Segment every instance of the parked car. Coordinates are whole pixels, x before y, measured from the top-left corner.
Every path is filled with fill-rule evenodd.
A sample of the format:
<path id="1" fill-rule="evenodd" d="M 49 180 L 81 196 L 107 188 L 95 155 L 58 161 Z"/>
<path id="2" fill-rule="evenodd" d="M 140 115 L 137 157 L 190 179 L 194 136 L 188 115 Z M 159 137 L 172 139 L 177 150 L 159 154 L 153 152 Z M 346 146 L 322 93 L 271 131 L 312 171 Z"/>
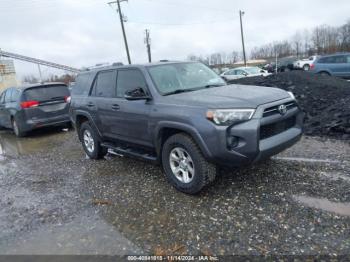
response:
<path id="1" fill-rule="evenodd" d="M 350 53 L 339 53 L 331 55 L 323 56 L 317 59 L 311 67 L 311 72 L 319 74 L 337 76 L 337 77 L 350 78 Z"/>
<path id="2" fill-rule="evenodd" d="M 38 128 L 55 125 L 69 125 L 70 122 L 69 113 L 70 93 L 66 85 L 62 83 L 50 83 L 46 84 L 37 84 L 18 87 L 7 88 L 0 96 L 0 126 L 7 128 L 13 129 L 15 133 L 18 137 L 25 136 L 27 132 Z"/>
<path id="3" fill-rule="evenodd" d="M 293 64 L 294 68 L 297 69 L 303 69 L 305 71 L 309 71 L 311 66 L 315 61 L 318 57 L 319 56 L 310 56 L 309 58 L 295 61 Z"/>
<path id="4" fill-rule="evenodd" d="M 78 75 L 72 94 L 70 114 L 85 152 L 91 159 L 102 159 L 107 153 L 107 149 L 113 153 L 131 156 L 161 164 L 169 182 L 179 190 L 191 194 L 197 193 L 216 178 L 216 165 L 239 166 L 250 164 L 270 157 L 291 146 L 301 137 L 302 131 L 303 114 L 299 108 L 292 94 L 277 88 L 234 85 L 228 85 L 214 72 L 202 63 L 194 62 L 170 62 L 141 65 L 131 65 L 100 70 L 83 72 Z"/>
<path id="5" fill-rule="evenodd" d="M 266 76 L 271 74 L 268 72 L 258 67 L 238 67 L 240 68 L 236 68 L 228 70 L 221 74 L 221 77 L 226 80 L 232 80 L 241 78 L 245 77 L 262 76 Z"/>
<path id="6" fill-rule="evenodd" d="M 294 67 L 294 63 L 296 60 L 296 58 L 294 57 L 286 57 L 278 59 L 277 66 L 277 72 L 287 72 L 295 69 Z M 263 68 L 263 69 L 270 73 L 275 73 L 276 71 L 276 63 L 274 62 L 270 62 L 272 63 L 266 64 Z"/>

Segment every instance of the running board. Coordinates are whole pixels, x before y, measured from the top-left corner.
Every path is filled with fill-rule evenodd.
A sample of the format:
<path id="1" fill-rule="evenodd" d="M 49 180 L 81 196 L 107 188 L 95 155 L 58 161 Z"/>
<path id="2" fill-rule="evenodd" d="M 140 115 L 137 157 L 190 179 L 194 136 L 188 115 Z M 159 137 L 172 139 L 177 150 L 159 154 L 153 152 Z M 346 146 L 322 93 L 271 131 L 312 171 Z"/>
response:
<path id="1" fill-rule="evenodd" d="M 138 150 L 134 148 L 130 147 L 126 147 L 118 146 L 112 144 L 106 143 L 102 143 L 101 146 L 109 149 L 109 153 L 121 156 L 128 156 L 132 157 L 151 162 L 153 162 L 157 163 L 158 161 L 157 157 L 151 153 L 145 150 Z"/>

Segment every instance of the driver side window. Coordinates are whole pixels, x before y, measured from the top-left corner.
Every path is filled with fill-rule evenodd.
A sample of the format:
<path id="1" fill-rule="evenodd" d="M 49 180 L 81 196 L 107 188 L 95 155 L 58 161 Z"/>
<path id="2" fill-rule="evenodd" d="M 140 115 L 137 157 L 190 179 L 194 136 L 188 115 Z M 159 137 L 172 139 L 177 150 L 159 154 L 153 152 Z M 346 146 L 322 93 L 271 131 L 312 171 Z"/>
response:
<path id="1" fill-rule="evenodd" d="M 147 87 L 147 85 L 143 76 L 141 72 L 137 69 L 128 69 L 126 70 L 118 70 L 117 81 L 117 97 L 121 97 L 120 98 L 124 97 L 124 96 L 127 91 L 131 91 L 136 89 L 138 88 L 142 88 L 146 93 Z"/>

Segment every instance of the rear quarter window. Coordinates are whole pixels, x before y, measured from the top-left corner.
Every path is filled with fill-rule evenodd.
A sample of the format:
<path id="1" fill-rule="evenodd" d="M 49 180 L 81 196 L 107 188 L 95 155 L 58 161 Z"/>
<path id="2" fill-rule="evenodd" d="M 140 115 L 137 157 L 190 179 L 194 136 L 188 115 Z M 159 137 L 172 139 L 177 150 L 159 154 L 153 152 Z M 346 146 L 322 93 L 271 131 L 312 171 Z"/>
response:
<path id="1" fill-rule="evenodd" d="M 30 100 L 41 101 L 46 101 L 61 98 L 63 98 L 70 95 L 70 93 L 66 85 L 55 85 L 53 86 L 44 86 L 36 87 L 25 90 L 24 95 L 25 100 L 30 101 Z"/>
<path id="2" fill-rule="evenodd" d="M 72 90 L 71 91 L 72 95 L 82 95 L 86 96 L 89 95 L 90 89 L 95 76 L 95 73 L 82 73 L 84 74 L 79 74 L 76 79 L 76 82 L 74 86 L 72 86 Z"/>

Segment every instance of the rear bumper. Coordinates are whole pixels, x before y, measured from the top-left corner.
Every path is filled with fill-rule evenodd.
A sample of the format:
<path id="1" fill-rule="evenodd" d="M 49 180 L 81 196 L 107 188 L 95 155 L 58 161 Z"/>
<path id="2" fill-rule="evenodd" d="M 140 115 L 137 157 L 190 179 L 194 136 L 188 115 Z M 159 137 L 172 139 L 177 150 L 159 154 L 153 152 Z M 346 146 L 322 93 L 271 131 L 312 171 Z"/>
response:
<path id="1" fill-rule="evenodd" d="M 63 125 L 70 122 L 70 118 L 68 114 L 63 114 L 65 115 L 62 115 L 51 117 L 40 119 L 24 119 L 24 121 L 20 121 L 19 124 L 22 130 L 26 132 L 27 131 L 33 130 L 39 128 L 51 126 Z"/>
<path id="2" fill-rule="evenodd" d="M 258 109 L 254 118 L 249 121 L 228 128 L 222 127 L 216 127 L 216 137 L 207 138 L 211 141 L 208 145 L 208 149 L 210 153 L 208 160 L 220 165 L 233 166 L 239 166 L 248 165 L 273 156 L 290 147 L 298 141 L 302 137 L 304 114 L 299 108 L 294 108 L 290 110 L 284 115 L 279 115 L 268 117 L 262 117 L 262 113 L 266 107 L 270 107 L 271 103 L 268 106 Z M 283 121 L 288 121 L 288 119 L 295 119 L 294 124 L 285 129 L 266 137 L 262 137 L 261 127 Z M 230 147 L 230 138 L 234 139 L 237 143 L 232 147 Z M 280 101 L 274 104 L 283 103 L 284 102 Z"/>

